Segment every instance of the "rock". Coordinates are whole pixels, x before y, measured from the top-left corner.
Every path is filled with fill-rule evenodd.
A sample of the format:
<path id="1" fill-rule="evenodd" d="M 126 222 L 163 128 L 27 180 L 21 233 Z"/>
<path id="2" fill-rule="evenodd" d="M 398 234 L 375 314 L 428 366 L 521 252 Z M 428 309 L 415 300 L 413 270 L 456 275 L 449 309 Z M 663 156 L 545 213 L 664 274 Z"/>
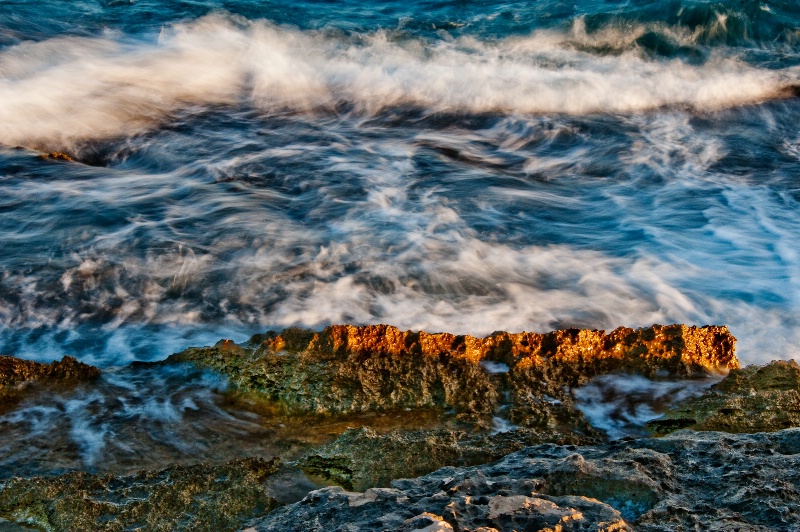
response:
<path id="1" fill-rule="evenodd" d="M 60 160 L 70 162 L 74 162 L 74 158 L 65 153 L 61 152 L 54 152 L 56 151 L 40 155 L 41 159 L 47 159 Z"/>
<path id="2" fill-rule="evenodd" d="M 6 520 L 1 518 L 0 519 L 0 532 L 30 532 L 31 529 Z"/>
<path id="3" fill-rule="evenodd" d="M 654 326 L 638 330 L 619 328 L 606 335 L 603 331 L 570 329 L 545 334 L 497 332 L 485 338 L 405 331 L 387 325 L 365 326 L 331 326 L 319 333 L 296 328 L 254 336 L 249 344 L 241 347 L 226 339 L 213 347 L 189 349 L 169 357 L 166 363 L 188 362 L 222 372 L 241 391 L 254 392 L 283 405 L 289 412 L 326 414 L 427 407 L 454 409 L 462 419 L 488 428 L 492 414 L 501 406 L 507 407 L 509 420 L 519 425 L 551 429 L 590 430 L 575 406 L 570 390 L 583 384 L 596 375 L 612 372 L 629 372 L 651 377 L 667 375 L 691 378 L 740 367 L 734 353 L 735 338 L 723 327 Z"/>
<path id="4" fill-rule="evenodd" d="M 258 531 L 387 530 L 448 530 L 448 524 L 454 530 L 575 530 L 664 532 L 678 530 L 795 530 L 800 526 L 800 428 L 770 433 L 739 435 L 714 432 L 681 431 L 665 437 L 618 441 L 589 446 L 547 444 L 526 448 L 492 464 L 465 468 L 447 467 L 420 478 L 397 480 L 388 488 L 369 489 L 362 493 L 348 492 L 337 486 L 311 492 L 302 500 L 247 524 Z"/>
<path id="5" fill-rule="evenodd" d="M 752 433 L 777 430 L 800 426 L 800 367 L 793 361 L 775 361 L 762 367 L 754 365 L 732 370 L 728 376 L 702 396 L 683 402 L 660 418 L 648 423 L 648 427 L 657 434 L 664 434 L 684 428 L 707 431 L 722 431 L 734 433 Z"/>
<path id="6" fill-rule="evenodd" d="M 264 483 L 280 466 L 276 459 L 269 461 L 258 458 L 237 459 L 222 465 L 173 466 L 159 471 L 144 471 L 131 476 L 94 475 L 78 472 L 55 477 L 15 478 L 5 483 L 0 490 L 0 514 L 15 521 L 36 526 L 49 531 L 93 530 L 114 532 L 135 530 L 160 531 L 185 530 L 217 532 L 236 529 L 247 519 L 267 513 L 277 506 L 276 500 L 266 494 Z"/>
<path id="7" fill-rule="evenodd" d="M 598 501 L 582 497 L 551 497 L 544 495 L 521 496 L 474 496 L 467 493 L 451 495 L 442 492 L 409 494 L 402 490 L 379 488 L 369 490 L 363 494 L 347 492 L 338 486 L 311 492 L 303 501 L 289 507 L 287 511 L 279 510 L 261 521 L 250 524 L 256 532 L 322 531 L 335 530 L 345 531 L 378 530 L 412 532 L 441 532 L 457 530 L 496 531 L 501 530 L 560 531 L 564 532 L 593 530 L 606 532 L 632 530 L 614 509 Z M 430 507 L 440 508 L 441 515 L 423 510 Z"/>
<path id="8" fill-rule="evenodd" d="M 81 363 L 72 357 L 66 356 L 59 362 L 54 361 L 49 364 L 40 363 L 9 356 L 0 356 L 0 411 L 4 410 L 17 402 L 28 388 L 34 384 L 64 384 L 69 385 L 98 378 L 100 374 L 100 369 Z"/>
<path id="9" fill-rule="evenodd" d="M 0 386 L 15 386 L 22 383 L 33 381 L 76 381 L 93 379 L 99 377 L 100 373 L 99 369 L 80 362 L 69 356 L 64 356 L 60 362 L 53 361 L 49 364 L 40 363 L 9 356 L 0 356 Z"/>
<path id="10" fill-rule="evenodd" d="M 445 466 L 467 466 L 487 463 L 531 445 L 547 442 L 566 444 L 597 443 L 591 437 L 553 432 L 540 432 L 524 429 L 496 434 L 469 435 L 465 432 L 446 430 L 397 430 L 384 434 L 379 434 L 369 428 L 349 429 L 333 442 L 308 452 L 298 463 L 307 474 L 339 485 L 349 490 L 363 491 L 373 487 L 386 487 L 393 479 L 417 477 Z"/>

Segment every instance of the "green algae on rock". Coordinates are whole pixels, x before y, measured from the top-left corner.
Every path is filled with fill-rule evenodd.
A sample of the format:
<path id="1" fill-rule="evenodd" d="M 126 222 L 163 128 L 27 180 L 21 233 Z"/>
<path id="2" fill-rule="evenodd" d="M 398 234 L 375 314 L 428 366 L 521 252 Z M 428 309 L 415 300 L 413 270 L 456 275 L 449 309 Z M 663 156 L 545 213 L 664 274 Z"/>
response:
<path id="1" fill-rule="evenodd" d="M 222 372 L 238 390 L 257 393 L 297 413 L 346 413 L 407 408 L 434 407 L 454 409 L 462 419 L 485 426 L 500 405 L 508 408 L 511 421 L 522 426 L 590 430 L 580 414 L 575 410 L 570 389 L 580 386 L 596 375 L 612 372 L 634 373 L 650 377 L 666 375 L 690 378 L 740 367 L 735 355 L 735 339 L 724 326 L 689 327 L 684 325 L 658 326 L 640 329 L 619 328 L 606 335 L 605 331 L 570 329 L 543 334 L 498 332 L 484 338 L 405 331 L 386 325 L 358 327 L 337 324 L 318 332 L 296 328 L 254 336 L 248 345 L 238 345 L 226 339 L 213 347 L 187 349 L 168 358 L 166 363 L 188 362 Z"/>
<path id="2" fill-rule="evenodd" d="M 660 418 L 649 422 L 648 427 L 657 434 L 664 434 L 684 428 L 707 431 L 720 431 L 739 433 L 771 432 L 792 427 L 800 427 L 800 367 L 794 360 L 786 361 L 775 361 L 763 366 L 753 365 L 731 371 L 728 376 L 700 397 L 690 399 L 680 404 Z"/>
<path id="3" fill-rule="evenodd" d="M 33 525 L 48 531 L 90 530 L 111 532 L 136 530 L 159 531 L 186 530 L 216 532 L 238 529 L 245 520 L 266 514 L 277 506 L 276 500 L 268 496 L 264 486 L 265 481 L 278 470 L 279 461 L 256 458 L 239 459 L 220 465 L 173 466 L 159 471 L 144 471 L 131 476 L 94 475 L 78 472 L 55 477 L 13 478 L 0 487 L 0 515 L 18 522 Z"/>
<path id="4" fill-rule="evenodd" d="M 389 486 L 390 481 L 401 478 L 411 478 L 426 474 L 446 466 L 468 466 L 488 463 L 526 447 L 547 442 L 562 444 L 582 444 L 597 443 L 593 438 L 566 433 L 546 432 L 523 429 L 495 434 L 469 435 L 464 431 L 441 430 L 396 430 L 382 435 L 366 427 L 348 430 L 333 442 L 310 451 L 299 462 L 300 467 L 308 474 L 337 484 L 349 490 L 363 491 L 369 488 Z"/>
<path id="5" fill-rule="evenodd" d="M 0 356 L 0 412 L 18 401 L 28 387 L 35 383 L 44 384 L 70 384 L 95 379 L 101 375 L 99 369 L 80 362 L 72 357 L 66 356 L 60 361 L 54 361 L 49 364 L 30 361 L 10 356 Z"/>

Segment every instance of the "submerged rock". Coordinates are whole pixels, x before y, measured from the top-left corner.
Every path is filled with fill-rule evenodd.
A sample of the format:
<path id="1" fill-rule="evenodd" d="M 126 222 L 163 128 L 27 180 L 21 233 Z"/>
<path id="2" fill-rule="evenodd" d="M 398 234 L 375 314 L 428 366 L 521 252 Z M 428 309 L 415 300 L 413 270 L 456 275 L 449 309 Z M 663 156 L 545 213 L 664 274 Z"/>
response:
<path id="1" fill-rule="evenodd" d="M 792 361 L 775 361 L 762 367 L 754 365 L 732 370 L 726 378 L 714 386 L 704 395 L 685 401 L 659 419 L 649 422 L 647 426 L 657 434 L 664 434 L 683 428 L 710 431 L 722 431 L 736 433 L 752 433 L 778 430 L 800 426 L 800 366 Z"/>
<path id="2" fill-rule="evenodd" d="M 332 326 L 318 332 L 295 328 L 254 336 L 249 345 L 241 346 L 227 340 L 212 347 L 188 349 L 168 358 L 167 363 L 188 362 L 222 372 L 239 390 L 254 392 L 283 405 L 291 413 L 345 413 L 406 408 L 435 407 L 454 409 L 460 418 L 488 427 L 493 413 L 503 406 L 510 421 L 519 425 L 551 429 L 590 430 L 582 415 L 575 409 L 571 389 L 582 385 L 596 375 L 612 372 L 628 372 L 655 378 L 662 375 L 695 377 L 740 367 L 734 353 L 735 338 L 723 327 L 654 326 L 638 330 L 621 328 L 611 332 L 570 329 L 545 334 L 497 332 L 485 338 L 405 331 L 386 325 L 358 327 Z"/>
<path id="3" fill-rule="evenodd" d="M 132 476 L 92 475 L 80 472 L 53 477 L 16 478 L 6 482 L 0 489 L 0 515 L 18 522 L 30 524 L 48 531 L 92 530 L 113 532 L 126 530 L 159 531 L 185 530 L 218 532 L 237 529 L 245 520 L 265 514 L 277 506 L 276 500 L 267 495 L 264 484 L 268 478 L 278 470 L 279 462 L 275 459 L 269 461 L 258 458 L 247 458 L 213 466 L 202 464 L 187 466 L 174 466 L 158 471 L 144 471 Z"/>
<path id="4" fill-rule="evenodd" d="M 54 361 L 49 364 L 40 363 L 9 356 L 0 356 L 0 411 L 1 411 L 16 403 L 30 386 L 34 384 L 71 384 L 94 379 L 100 376 L 100 369 L 80 362 L 72 357 L 66 356 L 60 361 Z"/>
<path id="5" fill-rule="evenodd" d="M 311 451 L 299 461 L 299 465 L 307 474 L 332 482 L 349 490 L 363 491 L 369 488 L 389 486 L 390 481 L 400 478 L 411 478 L 429 473 L 445 466 L 466 466 L 488 463 L 528 446 L 548 442 L 563 444 L 597 443 L 591 437 L 553 432 L 542 432 L 524 429 L 496 434 L 469 435 L 463 431 L 440 430 L 393 431 L 386 434 L 380 434 L 366 427 L 348 430 L 333 442 Z"/>
<path id="6" fill-rule="evenodd" d="M 390 488 L 374 488 L 362 493 L 351 493 L 337 486 L 312 492 L 303 500 L 248 524 L 255 531 L 390 530 L 529 530 L 533 531 L 572 530 L 615 531 L 636 529 L 647 532 L 683 530 L 788 530 L 800 528 L 800 430 L 793 429 L 770 434 L 740 435 L 684 431 L 659 439 L 626 440 L 591 446 L 539 445 L 516 452 L 493 464 L 466 468 L 447 467 L 421 478 L 393 481 Z"/>

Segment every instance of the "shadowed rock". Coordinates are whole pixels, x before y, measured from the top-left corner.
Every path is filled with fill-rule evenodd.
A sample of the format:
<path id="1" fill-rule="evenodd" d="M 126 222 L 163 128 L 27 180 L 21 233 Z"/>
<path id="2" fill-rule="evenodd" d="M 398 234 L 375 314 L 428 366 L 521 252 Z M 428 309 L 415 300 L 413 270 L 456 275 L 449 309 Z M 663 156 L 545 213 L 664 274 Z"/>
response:
<path id="1" fill-rule="evenodd" d="M 350 429 L 333 442 L 310 452 L 298 463 L 307 474 L 331 481 L 347 489 L 362 491 L 369 488 L 388 486 L 391 480 L 402 478 L 410 478 L 429 473 L 445 466 L 467 466 L 487 463 L 528 446 L 549 442 L 564 444 L 576 444 L 597 443 L 594 439 L 584 436 L 554 432 L 543 432 L 525 429 L 495 434 L 469 435 L 465 432 L 444 430 L 393 431 L 387 434 L 379 434 L 368 428 Z"/>
<path id="2" fill-rule="evenodd" d="M 303 501 L 280 509 L 263 518 L 248 524 L 257 531 L 388 530 L 418 530 L 430 525 L 430 530 L 569 530 L 662 532 L 678 530 L 795 530 L 800 524 L 800 429 L 792 429 L 770 434 L 740 435 L 684 431 L 659 439 L 626 440 L 591 446 L 538 445 L 512 454 L 493 464 L 467 468 L 447 467 L 421 478 L 393 481 L 390 488 L 369 489 L 364 493 L 350 493 L 337 486 L 311 492 Z"/>
<path id="3" fill-rule="evenodd" d="M 159 471 L 144 471 L 131 476 L 92 475 L 80 472 L 55 477 L 15 478 L 5 483 L 0 490 L 0 514 L 19 522 L 54 531 L 88 530 L 113 532 L 137 530 L 156 531 L 187 530 L 217 532 L 236 529 L 247 519 L 265 514 L 277 506 L 276 501 L 267 495 L 263 483 L 279 469 L 278 461 L 249 458 L 236 460 L 220 465 L 173 466 Z"/>
<path id="4" fill-rule="evenodd" d="M 167 363 L 189 362 L 223 372 L 238 389 L 259 394 L 284 405 L 288 411 L 300 413 L 344 413 L 405 408 L 438 407 L 455 409 L 462 419 L 485 426 L 498 407 L 504 406 L 512 423 L 532 427 L 589 430 L 581 414 L 576 411 L 570 390 L 583 384 L 596 375 L 612 372 L 635 373 L 649 377 L 670 376 L 695 377 L 740 367 L 734 353 L 735 338 L 723 327 L 654 326 L 642 329 L 619 328 L 606 335 L 605 331 L 569 329 L 545 334 L 497 332 L 485 338 L 405 331 L 384 325 L 360 327 L 332 326 L 318 332 L 295 328 L 254 336 L 246 347 L 226 340 L 213 347 L 187 349 L 168 358 Z"/>
<path id="5" fill-rule="evenodd" d="M 753 366 L 732 370 L 728 376 L 702 396 L 685 401 L 659 419 L 649 422 L 647 427 L 659 434 L 664 434 L 683 428 L 691 428 L 696 430 L 723 431 L 735 433 L 749 433 L 773 431 L 800 426 L 800 366 L 792 361 L 775 361 L 763 366 Z"/>
<path id="6" fill-rule="evenodd" d="M 100 376 L 100 369 L 81 363 L 72 357 L 66 356 L 60 361 L 47 364 L 25 360 L 10 356 L 0 356 L 0 412 L 16 403 L 30 386 L 34 384 L 72 384 L 83 381 L 95 379 Z"/>

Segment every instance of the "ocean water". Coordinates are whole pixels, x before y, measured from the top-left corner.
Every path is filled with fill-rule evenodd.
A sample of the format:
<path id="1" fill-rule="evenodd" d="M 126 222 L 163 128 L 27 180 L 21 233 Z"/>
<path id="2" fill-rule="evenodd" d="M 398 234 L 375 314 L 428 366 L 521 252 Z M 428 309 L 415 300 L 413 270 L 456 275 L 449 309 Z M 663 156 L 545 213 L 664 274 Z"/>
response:
<path id="1" fill-rule="evenodd" d="M 183 348 L 295 325 L 317 328 L 334 323 L 388 323 L 404 328 L 482 335 L 497 330 L 541 332 L 564 327 L 613 328 L 657 323 L 726 324 L 739 340 L 738 354 L 745 364 L 798 356 L 800 322 L 800 4 L 788 1 L 589 1 L 585 2 L 343 1 L 308 2 L 97 0 L 0 2 L 0 352 L 45 361 L 68 354 L 103 368 L 162 358 Z M 49 152 L 65 152 L 74 162 L 40 157 Z"/>

